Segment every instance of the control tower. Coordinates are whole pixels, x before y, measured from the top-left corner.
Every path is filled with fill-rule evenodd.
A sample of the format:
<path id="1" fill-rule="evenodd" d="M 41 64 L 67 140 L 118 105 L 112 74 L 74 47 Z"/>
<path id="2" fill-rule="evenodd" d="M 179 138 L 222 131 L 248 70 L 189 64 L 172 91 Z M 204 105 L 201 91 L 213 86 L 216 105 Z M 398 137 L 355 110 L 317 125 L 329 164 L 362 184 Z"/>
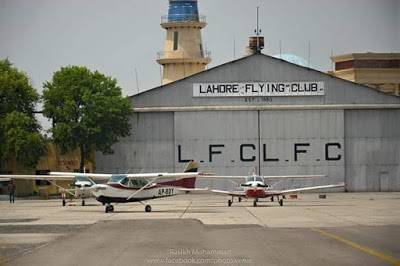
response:
<path id="1" fill-rule="evenodd" d="M 169 0 L 169 4 L 168 15 L 162 16 L 160 25 L 167 31 L 166 39 L 164 47 L 164 51 L 158 53 L 157 62 L 163 66 L 163 78 L 162 83 L 165 84 L 199 72 L 204 70 L 206 66 L 211 60 L 209 52 L 204 50 L 202 43 L 201 33 L 201 29 L 207 25 L 205 17 L 198 14 L 197 0 Z"/>

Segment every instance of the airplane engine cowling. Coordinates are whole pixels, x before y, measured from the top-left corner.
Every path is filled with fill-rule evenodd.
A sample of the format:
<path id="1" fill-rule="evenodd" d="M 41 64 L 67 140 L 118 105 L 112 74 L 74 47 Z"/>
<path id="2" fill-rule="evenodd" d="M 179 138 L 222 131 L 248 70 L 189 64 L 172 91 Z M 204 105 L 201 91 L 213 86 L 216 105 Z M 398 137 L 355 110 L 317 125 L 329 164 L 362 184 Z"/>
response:
<path id="1" fill-rule="evenodd" d="M 266 196 L 264 189 L 254 188 L 250 188 L 252 189 L 247 189 L 246 192 L 246 197 L 253 198 L 265 198 Z"/>

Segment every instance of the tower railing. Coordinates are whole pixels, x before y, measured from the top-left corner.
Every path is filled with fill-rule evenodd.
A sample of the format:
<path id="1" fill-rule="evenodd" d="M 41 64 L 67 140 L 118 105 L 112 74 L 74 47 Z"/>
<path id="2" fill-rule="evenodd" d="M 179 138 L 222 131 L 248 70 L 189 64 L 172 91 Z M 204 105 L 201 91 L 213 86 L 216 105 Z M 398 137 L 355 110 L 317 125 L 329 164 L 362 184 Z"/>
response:
<path id="1" fill-rule="evenodd" d="M 193 51 L 189 52 L 187 52 L 178 50 L 176 51 L 161 51 L 157 53 L 157 59 L 175 59 L 198 58 L 211 58 L 211 52 L 208 50 L 201 51 L 197 52 L 194 53 Z"/>
<path id="2" fill-rule="evenodd" d="M 206 23 L 206 16 L 202 15 L 188 14 L 174 14 L 172 15 L 165 15 L 161 17 L 161 23 L 167 23 L 186 22 L 197 22 Z"/>

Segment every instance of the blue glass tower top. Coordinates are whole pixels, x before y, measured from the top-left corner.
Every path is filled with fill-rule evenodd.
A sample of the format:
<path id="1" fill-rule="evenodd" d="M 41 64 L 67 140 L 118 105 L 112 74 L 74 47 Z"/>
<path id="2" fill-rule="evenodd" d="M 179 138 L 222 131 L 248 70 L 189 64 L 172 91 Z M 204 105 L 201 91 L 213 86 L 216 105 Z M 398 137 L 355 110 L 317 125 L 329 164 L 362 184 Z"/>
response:
<path id="1" fill-rule="evenodd" d="M 195 21 L 195 22 L 199 21 L 199 15 L 198 11 L 197 0 L 169 0 L 168 18 L 168 22 L 174 22 Z"/>

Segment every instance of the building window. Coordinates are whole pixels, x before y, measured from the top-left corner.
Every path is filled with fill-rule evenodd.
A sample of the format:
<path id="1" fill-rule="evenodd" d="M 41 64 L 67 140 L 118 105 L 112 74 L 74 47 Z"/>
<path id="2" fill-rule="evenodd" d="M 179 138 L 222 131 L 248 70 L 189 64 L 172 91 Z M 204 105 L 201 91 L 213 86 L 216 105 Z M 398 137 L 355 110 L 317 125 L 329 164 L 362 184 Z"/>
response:
<path id="1" fill-rule="evenodd" d="M 201 57 L 204 57 L 204 54 L 202 44 L 201 43 L 199 44 L 200 48 L 200 53 Z"/>
<path id="2" fill-rule="evenodd" d="M 174 37 L 173 50 L 177 50 L 178 48 L 178 31 L 174 31 Z"/>

